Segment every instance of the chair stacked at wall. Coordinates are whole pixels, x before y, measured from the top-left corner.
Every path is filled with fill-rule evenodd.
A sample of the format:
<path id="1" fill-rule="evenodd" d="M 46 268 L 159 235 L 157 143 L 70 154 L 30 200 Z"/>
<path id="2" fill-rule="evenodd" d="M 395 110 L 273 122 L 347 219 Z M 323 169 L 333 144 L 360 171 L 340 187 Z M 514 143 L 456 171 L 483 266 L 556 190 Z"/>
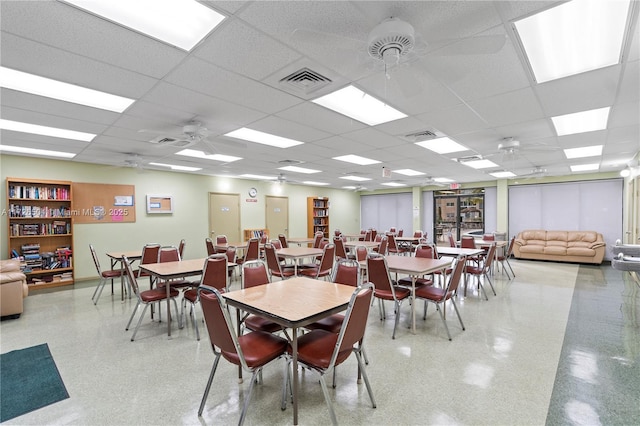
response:
<path id="1" fill-rule="evenodd" d="M 126 256 L 123 256 L 122 260 L 131 290 L 137 297 L 137 301 L 125 330 L 128 331 L 132 321 L 140 305 L 144 305 L 144 308 L 140 316 L 130 341 L 134 341 L 134 340 L 147 308 L 152 304 L 161 302 L 167 300 L 167 293 L 166 288 L 157 288 L 141 291 L 138 286 L 137 279 Z M 175 310 L 175 314 L 178 315 L 178 308 L 176 299 L 179 295 L 179 291 L 173 288 L 169 288 L 169 297 L 173 302 Z M 161 315 L 159 310 L 160 318 Z"/>
<path id="2" fill-rule="evenodd" d="M 480 266 L 475 266 L 468 263 L 465 271 L 467 274 L 467 276 L 475 276 L 478 284 L 478 289 L 481 290 L 484 295 L 486 300 L 488 300 L 488 297 L 484 288 L 483 281 L 488 281 L 495 296 L 496 293 L 492 283 L 490 277 L 489 278 L 492 262 L 495 258 L 496 248 L 496 244 L 494 243 L 490 245 L 488 253 L 483 262 Z M 467 281 L 465 284 L 465 295 L 467 286 L 466 288 Z"/>
<path id="3" fill-rule="evenodd" d="M 124 274 L 123 269 L 115 270 L 107 270 L 103 271 L 101 268 L 100 263 L 93 245 L 89 244 L 90 251 L 93 259 L 94 264 L 100 280 L 93 293 L 92 300 L 96 306 L 104 287 L 107 281 L 111 280 L 112 292 L 113 295 L 113 280 L 117 278 L 122 278 Z"/>
<path id="4" fill-rule="evenodd" d="M 196 337 L 199 342 L 200 336 L 197 321 L 196 305 L 199 301 L 199 295 L 198 288 L 201 286 L 213 287 L 222 293 L 228 290 L 229 283 L 228 264 L 228 259 L 226 253 L 220 253 L 209 256 L 204 262 L 202 275 L 198 287 L 191 288 L 183 292 L 181 318 L 184 319 L 187 301 L 190 305 L 190 309 L 189 314 L 196 333 Z"/>
<path id="5" fill-rule="evenodd" d="M 445 304 L 449 299 L 453 306 L 463 331 L 465 327 L 460 315 L 458 308 L 455 302 L 455 297 L 466 263 L 464 257 L 459 257 L 454 262 L 452 274 L 449 275 L 449 280 L 444 288 L 432 286 L 422 286 L 416 289 L 416 299 L 423 299 L 425 302 L 423 319 L 426 320 L 428 303 L 433 303 L 436 307 L 444 326 L 450 341 L 452 340 L 450 332 L 446 322 L 446 318 L 444 312 Z"/>
<path id="6" fill-rule="evenodd" d="M 259 259 L 246 262 L 242 265 L 242 289 L 249 288 L 270 283 L 269 275 L 267 266 L 264 261 Z M 240 320 L 247 329 L 255 331 L 262 331 L 272 333 L 277 332 L 282 330 L 282 327 L 278 324 L 260 316 L 248 314 L 243 316 Z"/>
<path id="7" fill-rule="evenodd" d="M 403 301 L 410 298 L 411 294 L 410 290 L 404 287 L 394 285 L 391 279 L 385 256 L 375 253 L 369 253 L 367 257 L 367 277 L 368 281 L 373 283 L 375 287 L 374 296 L 379 300 L 380 320 L 384 320 L 386 316 L 384 305 L 384 301 L 394 301 L 395 322 L 393 330 L 392 339 L 395 339 L 395 335 L 400 316 L 400 309 Z"/>
<path id="8" fill-rule="evenodd" d="M 321 278 L 325 278 L 329 277 L 333 268 L 334 261 L 335 257 L 335 245 L 331 243 L 327 243 L 324 247 L 322 256 L 319 264 L 309 267 L 303 269 L 299 269 L 299 274 L 305 276 L 317 279 Z"/>
<path id="9" fill-rule="evenodd" d="M 297 348 L 299 362 L 320 374 L 320 383 L 330 414 L 332 424 L 336 425 L 337 421 L 324 376 L 328 371 L 335 371 L 336 367 L 344 362 L 354 352 L 356 356 L 358 365 L 358 377 L 362 374 L 373 408 L 376 408 L 376 404 L 363 361 L 362 350 L 368 314 L 372 299 L 373 287 L 371 283 L 367 283 L 355 289 L 351 298 L 340 330 L 337 334 L 333 332 L 321 329 L 316 329 L 299 337 Z M 283 395 L 283 409 L 285 405 L 284 393 Z M 290 354 L 292 350 L 290 344 L 288 350 Z"/>
<path id="10" fill-rule="evenodd" d="M 215 357 L 197 415 L 201 416 L 221 357 L 244 370 L 252 373 L 239 421 L 239 425 L 243 424 L 251 397 L 254 384 L 258 381 L 263 367 L 284 355 L 288 345 L 287 340 L 267 332 L 259 331 L 254 331 L 238 336 L 235 331 L 226 302 L 217 289 L 202 285 L 199 289 L 201 304 L 211 344 Z M 287 373 L 284 380 L 283 389 L 286 384 Z"/>
<path id="11" fill-rule="evenodd" d="M 282 279 L 286 279 L 295 276 L 295 266 L 283 266 L 279 260 L 276 253 L 276 249 L 272 243 L 268 243 L 264 245 L 265 256 L 269 273 L 272 280 L 274 276 Z"/>
<path id="12" fill-rule="evenodd" d="M 514 235 L 510 241 L 506 253 L 501 254 L 497 254 L 495 260 L 500 263 L 502 269 L 506 274 L 509 279 L 514 278 L 515 274 L 509 262 L 509 259 L 512 255 L 516 237 Z M 512 275 L 511 277 L 505 267 L 505 262 L 511 271 Z"/>

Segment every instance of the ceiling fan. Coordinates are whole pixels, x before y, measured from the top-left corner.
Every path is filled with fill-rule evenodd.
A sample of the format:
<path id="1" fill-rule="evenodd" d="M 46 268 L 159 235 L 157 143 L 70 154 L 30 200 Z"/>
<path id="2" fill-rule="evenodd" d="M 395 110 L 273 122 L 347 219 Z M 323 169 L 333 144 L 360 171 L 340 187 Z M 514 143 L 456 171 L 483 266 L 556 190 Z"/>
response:
<path id="1" fill-rule="evenodd" d="M 558 150 L 561 148 L 555 146 L 538 144 L 530 144 L 524 145 L 518 140 L 513 137 L 504 137 L 499 144 L 498 144 L 496 152 L 481 156 L 484 158 L 489 158 L 495 156 L 499 156 L 502 163 L 506 163 L 515 160 L 526 152 L 548 152 Z"/>
<path id="2" fill-rule="evenodd" d="M 546 176 L 547 172 L 547 169 L 539 166 L 535 166 L 529 173 L 519 175 L 515 178 L 531 178 L 542 177 Z"/>
<path id="3" fill-rule="evenodd" d="M 425 186 L 435 186 L 444 187 L 449 185 L 436 181 L 434 177 L 427 177 L 423 180 L 422 185 Z"/>
<path id="4" fill-rule="evenodd" d="M 151 143 L 160 146 L 165 146 L 184 149 L 195 145 L 202 142 L 201 148 L 205 153 L 210 154 L 217 152 L 212 141 L 208 138 L 212 133 L 198 121 L 192 120 L 182 126 L 182 133 L 178 134 L 172 134 L 169 132 L 143 129 L 138 132 L 156 134 L 160 135 L 148 141 Z M 241 142 L 222 140 L 216 140 L 216 143 L 226 144 L 235 147 L 246 148 L 246 144 Z"/>
<path id="5" fill-rule="evenodd" d="M 471 38 L 431 41 L 437 45 L 443 47 L 431 52 L 427 52 L 428 44 L 417 34 L 411 24 L 397 17 L 390 17 L 385 19 L 373 28 L 369 33 L 366 40 L 356 39 L 337 34 L 307 29 L 295 29 L 292 35 L 295 39 L 312 44 L 321 44 L 346 52 L 351 60 L 355 54 L 357 59 L 365 51 L 368 55 L 368 64 L 382 69 L 386 79 L 391 79 L 391 73 L 397 70 L 404 65 L 408 65 L 427 56 L 449 56 L 496 53 L 501 50 L 506 41 L 506 35 L 475 36 Z M 414 74 L 404 72 L 400 78 L 395 79 L 406 95 L 414 95 L 422 86 Z"/>

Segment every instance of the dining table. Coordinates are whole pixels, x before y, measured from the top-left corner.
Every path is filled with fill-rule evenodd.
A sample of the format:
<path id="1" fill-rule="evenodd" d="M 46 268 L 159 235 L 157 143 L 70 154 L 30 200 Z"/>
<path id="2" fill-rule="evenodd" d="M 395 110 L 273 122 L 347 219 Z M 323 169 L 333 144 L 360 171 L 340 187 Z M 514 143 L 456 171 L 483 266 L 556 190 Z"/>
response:
<path id="1" fill-rule="evenodd" d="M 395 239 L 398 247 L 404 248 L 410 250 L 411 250 L 413 246 L 417 245 L 419 243 L 420 237 L 408 236 L 396 236 Z"/>
<path id="2" fill-rule="evenodd" d="M 142 256 L 142 249 L 137 250 L 121 251 L 112 251 L 106 252 L 107 257 L 109 257 L 110 261 L 110 269 L 113 270 L 119 263 L 121 272 L 121 300 L 124 300 L 125 285 L 124 284 L 125 276 L 124 269 L 124 265 L 122 262 L 123 256 L 126 256 L 131 263 L 141 260 Z M 112 287 L 112 295 L 113 293 L 113 285 Z"/>
<path id="3" fill-rule="evenodd" d="M 344 243 L 345 248 L 349 248 L 352 249 L 358 246 L 363 246 L 367 248 L 367 250 L 370 250 L 374 248 L 379 247 L 380 243 L 381 242 L 369 241 L 362 241 L 352 240 Z"/>
<path id="4" fill-rule="evenodd" d="M 283 248 L 276 250 L 276 253 L 279 258 L 292 259 L 294 262 L 294 267 L 295 275 L 299 274 L 298 273 L 299 263 L 301 259 L 308 258 L 314 258 L 323 254 L 323 249 L 306 247 L 290 247 L 286 248 Z"/>
<path id="5" fill-rule="evenodd" d="M 298 425 L 298 391 L 299 387 L 298 370 L 298 329 L 318 320 L 347 309 L 354 287 L 306 277 L 293 277 L 288 279 L 254 287 L 228 292 L 222 294 L 228 304 L 240 310 L 269 319 L 287 329 L 291 329 L 291 333 L 285 333 L 290 340 L 292 351 L 292 364 L 293 424 Z"/>
<path id="6" fill-rule="evenodd" d="M 194 276 L 202 274 L 206 258 L 193 259 L 158 263 L 141 264 L 139 269 L 143 270 L 160 282 L 178 278 L 184 278 L 190 276 Z M 165 285 L 167 296 L 166 300 L 167 306 L 167 328 L 168 336 L 171 337 L 171 321 L 170 298 L 170 285 Z M 232 263 L 229 263 L 229 266 L 236 266 Z"/>
<path id="7" fill-rule="evenodd" d="M 412 281 L 411 292 L 413 303 L 411 303 L 411 330 L 414 335 L 416 333 L 415 302 L 416 279 L 421 276 L 430 274 L 439 271 L 443 271 L 452 265 L 452 259 L 434 259 L 411 256 L 393 255 L 386 256 L 389 272 L 405 274 L 409 275 Z M 366 268 L 366 260 L 358 262 L 361 266 Z"/>
<path id="8" fill-rule="evenodd" d="M 287 238 L 287 242 L 291 244 L 298 244 L 296 245 L 301 246 L 304 244 L 309 244 L 313 243 L 314 239 L 313 238 L 303 237 L 293 237 L 291 238 Z"/>

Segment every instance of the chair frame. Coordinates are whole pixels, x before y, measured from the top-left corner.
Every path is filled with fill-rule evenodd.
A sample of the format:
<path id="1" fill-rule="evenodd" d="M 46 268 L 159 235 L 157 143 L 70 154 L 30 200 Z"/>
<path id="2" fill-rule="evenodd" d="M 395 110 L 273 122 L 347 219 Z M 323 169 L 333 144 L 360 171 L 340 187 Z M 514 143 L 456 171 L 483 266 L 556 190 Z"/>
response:
<path id="1" fill-rule="evenodd" d="M 92 300 L 96 306 L 100 297 L 105 285 L 108 280 L 111 280 L 112 293 L 113 295 L 113 279 L 125 277 L 124 278 L 126 282 L 126 274 L 122 269 L 118 270 L 108 270 L 102 271 L 99 260 L 94 247 L 92 244 L 89 244 L 90 251 L 98 274 L 100 278 L 100 281 L 96 287 L 92 296 Z"/>
<path id="2" fill-rule="evenodd" d="M 287 279 L 295 276 L 295 268 L 292 266 L 283 267 L 278 259 L 274 245 L 270 243 L 266 243 L 264 246 L 265 257 L 267 265 L 267 270 L 271 277 L 271 280 L 275 276 L 281 279 Z"/>
<path id="3" fill-rule="evenodd" d="M 204 408 L 221 356 L 246 371 L 252 373 L 239 421 L 239 425 L 243 425 L 251 398 L 254 385 L 261 377 L 262 369 L 272 361 L 285 356 L 286 350 L 286 339 L 259 331 L 253 331 L 248 335 L 238 336 L 234 329 L 234 325 L 231 319 L 228 306 L 225 300 L 217 289 L 209 286 L 200 286 L 198 290 L 198 296 L 202 303 L 205 320 L 211 341 L 211 346 L 215 356 L 213 364 L 198 411 L 198 416 L 202 416 Z M 213 293 L 217 303 L 224 319 L 228 336 L 234 349 L 218 347 L 218 343 L 225 337 L 215 338 L 213 332 L 213 325 L 208 322 L 207 310 L 209 301 L 203 302 L 202 293 Z M 275 347 L 277 341 L 281 341 L 282 349 L 281 353 L 272 354 L 253 365 L 249 366 L 244 354 L 246 350 L 251 350 L 252 337 L 256 337 L 263 342 L 268 342 Z M 286 386 L 287 375 L 285 372 L 283 388 Z M 285 369 L 288 370 L 287 365 L 285 361 Z M 254 346 L 260 347 L 262 345 L 258 344 Z M 223 344 L 228 345 L 228 341 Z"/>
<path id="4" fill-rule="evenodd" d="M 510 264 L 509 259 L 511 257 L 515 243 L 515 235 L 510 241 L 506 253 L 502 255 L 497 255 L 495 260 L 501 264 L 503 270 L 506 274 L 509 280 L 515 277 L 515 274 Z M 512 275 L 511 277 L 505 267 L 505 261 L 511 271 Z"/>
<path id="5" fill-rule="evenodd" d="M 475 267 L 467 264 L 465 271 L 468 275 L 476 276 L 478 284 L 479 289 L 481 289 L 485 297 L 485 300 L 489 300 L 487 294 L 481 281 L 482 276 L 490 285 L 494 295 L 496 295 L 495 289 L 489 276 L 491 268 L 492 262 L 495 257 L 496 248 L 496 244 L 492 243 L 489 248 L 488 253 L 483 264 L 480 266 Z M 466 283 L 465 281 L 465 296 L 466 294 Z"/>

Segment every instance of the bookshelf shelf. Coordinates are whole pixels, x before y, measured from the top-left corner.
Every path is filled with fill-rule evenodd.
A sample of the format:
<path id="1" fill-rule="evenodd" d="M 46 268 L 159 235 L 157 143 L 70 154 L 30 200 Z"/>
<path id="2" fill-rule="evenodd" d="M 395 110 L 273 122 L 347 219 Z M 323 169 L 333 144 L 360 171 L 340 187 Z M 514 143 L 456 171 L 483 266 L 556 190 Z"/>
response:
<path id="1" fill-rule="evenodd" d="M 29 286 L 34 289 L 47 288 L 73 284 L 73 255 L 72 185 L 70 181 L 45 180 L 22 178 L 6 178 L 7 187 L 8 247 L 10 257 L 20 257 Z"/>
<path id="2" fill-rule="evenodd" d="M 312 238 L 318 231 L 322 232 L 325 238 L 329 238 L 329 199 L 326 197 L 307 197 L 307 219 L 308 237 Z"/>

